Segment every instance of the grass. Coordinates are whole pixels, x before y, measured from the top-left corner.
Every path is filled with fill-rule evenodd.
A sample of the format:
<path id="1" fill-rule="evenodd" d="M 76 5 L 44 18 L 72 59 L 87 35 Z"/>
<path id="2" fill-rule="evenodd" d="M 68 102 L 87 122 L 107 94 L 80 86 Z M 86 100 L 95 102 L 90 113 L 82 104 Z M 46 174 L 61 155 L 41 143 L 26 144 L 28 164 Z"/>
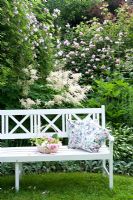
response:
<path id="1" fill-rule="evenodd" d="M 19 193 L 15 193 L 14 188 L 14 177 L 12 176 L 0 177 L 0 200 L 111 200 L 109 199 L 116 200 L 133 200 L 133 177 L 123 176 L 114 176 L 114 188 L 111 192 L 108 187 L 108 177 L 105 177 L 100 174 L 91 174 L 86 172 L 82 173 L 78 172 L 79 173 L 57 173 L 41 174 L 37 175 L 35 174 L 27 175 L 23 175 L 20 186 L 21 186 Z"/>

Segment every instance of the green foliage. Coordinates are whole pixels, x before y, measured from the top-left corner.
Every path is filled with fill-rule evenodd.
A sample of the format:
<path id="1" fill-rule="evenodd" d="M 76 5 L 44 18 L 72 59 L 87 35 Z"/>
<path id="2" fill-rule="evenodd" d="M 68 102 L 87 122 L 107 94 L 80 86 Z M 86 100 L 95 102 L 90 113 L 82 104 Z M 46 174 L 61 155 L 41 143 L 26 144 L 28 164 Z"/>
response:
<path id="1" fill-rule="evenodd" d="M 132 48 L 130 49 L 126 49 L 125 52 L 125 57 L 121 63 L 119 64 L 119 68 L 127 82 L 129 82 L 132 86 L 133 82 L 133 50 Z"/>
<path id="2" fill-rule="evenodd" d="M 128 124 L 131 126 L 132 126 L 132 120 L 131 115 L 133 111 L 133 109 L 130 105 L 133 103 L 131 102 L 130 101 L 130 95 L 133 94 L 133 90 L 131 86 L 126 82 L 118 77 L 119 78 L 114 78 L 114 79 L 107 82 L 100 80 L 96 81 L 96 84 L 93 89 L 93 93 L 92 93 L 91 97 L 88 97 L 88 101 L 83 105 L 86 107 L 100 107 L 101 105 L 105 105 L 106 107 L 106 112 L 107 120 L 110 121 L 115 127 L 115 124 L 119 123 L 123 123 Z"/>
<path id="3" fill-rule="evenodd" d="M 133 141 L 133 128 L 129 128 L 131 127 L 121 125 L 121 126 L 117 128 L 118 129 L 112 127 L 112 133 L 115 138 L 114 145 L 114 160 L 119 160 L 119 161 L 121 160 L 126 162 L 133 161 L 133 147 L 132 149 Z"/>
<path id="4" fill-rule="evenodd" d="M 116 9 L 117 9 L 125 2 L 122 0 L 105 0 L 108 2 L 109 6 L 109 10 L 113 13 L 115 13 Z"/>
<path id="5" fill-rule="evenodd" d="M 1 48 L 0 57 L 0 96 L 2 96 L 2 99 L 0 99 L 0 108 L 14 108 L 17 104 L 19 108 L 20 106 L 19 98 L 20 99 L 27 96 L 31 85 L 34 85 L 35 81 L 38 79 L 43 82 L 50 71 L 53 67 L 53 62 L 55 51 L 54 47 L 56 42 L 56 34 L 54 38 L 53 36 L 56 31 L 53 23 L 54 19 L 48 11 L 44 13 L 44 9 L 46 9 L 45 5 L 41 3 L 43 1 L 35 1 L 29 2 L 28 0 L 20 1 L 6 1 L 0 0 L 0 7 L 1 5 L 0 14 L 0 27 L 1 31 L 0 36 L 0 44 Z M 6 100 L 8 97 L 8 102 Z"/>
<path id="6" fill-rule="evenodd" d="M 9 77 L 11 73 L 9 68 L 7 68 L 3 66 L 3 67 L 0 68 L 0 88 L 7 84 L 8 80 L 8 75 Z"/>
<path id="7" fill-rule="evenodd" d="M 70 26 L 74 26 L 78 24 L 82 21 L 83 21 L 85 16 L 86 16 L 86 11 L 100 2 L 102 1 L 100 0 L 67 0 L 48 0 L 47 4 L 46 5 L 51 11 L 52 13 L 54 9 L 58 8 L 61 12 L 60 18 L 58 18 L 56 23 L 64 29 L 65 29 L 65 25 L 68 23 L 72 25 Z"/>
<path id="8" fill-rule="evenodd" d="M 23 173 L 25 174 L 34 173 L 38 173 L 43 174 L 41 173 L 60 172 L 83 172 L 92 172 L 97 173 L 102 172 L 102 162 L 100 161 L 66 161 L 62 162 L 44 162 L 32 163 L 27 163 L 23 164 Z M 114 173 L 117 174 L 121 174 L 126 175 L 133 176 L 133 170 L 132 165 L 133 167 L 133 161 L 128 162 L 124 161 L 116 160 L 118 161 L 114 161 Z M 0 166 L 0 175 L 3 176 L 5 175 L 14 174 L 14 166 L 13 164 L 1 163 Z"/>
<path id="9" fill-rule="evenodd" d="M 132 161 L 128 163 L 127 163 L 124 161 L 116 161 L 114 164 L 114 173 L 120 174 L 124 174 L 128 175 L 133 176 L 133 161 Z"/>
<path id="10" fill-rule="evenodd" d="M 47 86 L 46 82 L 41 82 L 41 83 L 39 82 L 35 82 L 37 83 L 31 86 L 31 91 L 30 89 L 29 94 L 28 96 L 34 100 L 39 99 L 41 99 L 41 104 L 37 106 L 39 107 L 37 108 L 41 108 L 44 107 L 45 103 L 45 102 L 49 101 L 54 97 L 55 93 L 55 91 L 51 89 Z"/>

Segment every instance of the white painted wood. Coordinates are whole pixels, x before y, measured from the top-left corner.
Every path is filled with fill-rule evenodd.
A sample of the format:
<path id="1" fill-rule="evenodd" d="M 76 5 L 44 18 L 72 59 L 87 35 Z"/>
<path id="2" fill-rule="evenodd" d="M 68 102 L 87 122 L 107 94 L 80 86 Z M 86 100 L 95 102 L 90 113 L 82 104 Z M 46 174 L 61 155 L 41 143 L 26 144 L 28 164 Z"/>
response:
<path id="1" fill-rule="evenodd" d="M 19 163 L 17 161 L 15 164 L 15 188 L 18 193 L 19 190 Z"/>
<path id="2" fill-rule="evenodd" d="M 72 114 L 69 114 L 68 117 L 69 120 L 72 120 Z"/>
<path id="3" fill-rule="evenodd" d="M 107 175 L 109 176 L 109 172 L 105 166 L 104 168 L 103 168 Z"/>
<path id="4" fill-rule="evenodd" d="M 91 114 L 88 114 L 85 118 L 85 120 L 90 120 L 91 118 Z"/>
<path id="5" fill-rule="evenodd" d="M 105 105 L 100 108 L 91 108 L 69 109 L 53 109 L 19 110 L 0 110 L 1 124 L 1 130 L 0 139 L 21 139 L 38 138 L 43 136 L 47 134 L 51 136 L 54 132 L 58 133 L 59 137 L 68 137 L 68 131 L 67 120 L 72 119 L 81 120 L 80 115 L 82 114 L 86 115 L 84 119 L 86 120 L 90 119 L 97 120 L 102 127 L 105 128 Z M 43 154 L 37 151 L 37 147 L 12 147 L 0 148 L 0 162 L 11 162 L 15 163 L 15 187 L 17 192 L 19 189 L 19 179 L 21 168 L 21 163 L 24 162 L 55 161 L 78 160 L 103 160 L 103 169 L 109 176 L 109 186 L 112 190 L 113 186 L 113 145 L 114 137 L 109 134 L 109 148 L 104 144 L 97 153 L 91 153 L 78 149 L 70 149 L 66 146 L 62 146 L 57 153 L 49 154 Z M 15 124 L 15 127 L 12 128 L 12 130 L 9 130 L 9 118 L 11 118 Z M 28 119 L 29 121 L 29 126 L 28 128 L 24 126 L 24 122 Z M 60 119 L 62 128 L 58 127 L 57 123 L 56 123 L 58 119 Z M 106 160 L 110 161 L 109 162 L 109 173 L 106 167 Z M 50 115 L 56 115 L 51 121 L 50 119 Z M 17 133 L 18 128 L 21 128 L 22 133 Z M 16 116 L 20 116 L 22 118 L 19 122 Z M 44 119 L 47 124 L 43 125 Z M 53 129 L 54 130 L 49 132 L 49 129 Z"/>
<path id="6" fill-rule="evenodd" d="M 8 134 L 9 132 L 9 118 L 7 114 L 5 117 L 5 134 Z"/>
<path id="7" fill-rule="evenodd" d="M 62 130 L 64 134 L 66 132 L 65 119 L 65 114 L 62 114 Z"/>
<path id="8" fill-rule="evenodd" d="M 114 142 L 114 137 L 113 136 L 109 134 L 108 137 L 111 142 Z"/>
<path id="9" fill-rule="evenodd" d="M 1 121 L 2 125 L 2 131 L 1 131 L 3 135 L 5 131 L 4 128 L 5 128 L 4 123 L 4 115 L 2 115 L 2 120 L 1 118 L 2 123 Z"/>
<path id="10" fill-rule="evenodd" d="M 65 121 L 66 133 L 70 132 L 68 130 L 68 121 L 69 117 L 68 119 L 68 114 L 66 114 L 66 119 Z"/>
<path id="11" fill-rule="evenodd" d="M 100 148 L 99 152 L 95 153 L 90 153 L 86 151 L 78 149 L 70 149 L 66 146 L 62 146 L 57 153 L 47 154 L 43 154 L 38 152 L 37 147 L 11 147 L 1 148 L 0 151 L 0 161 L 3 162 L 30 162 L 49 161 L 58 161 L 77 160 L 96 160 L 109 159 L 110 157 L 110 152 L 108 147 L 104 147 L 106 146 Z"/>
<path id="12" fill-rule="evenodd" d="M 0 138 L 7 139 L 19 139 L 17 138 L 23 139 L 32 137 L 32 138 L 39 134 L 39 136 L 44 134 L 50 127 L 53 129 L 53 133 L 56 132 L 62 137 L 66 137 L 67 135 L 65 129 L 66 131 L 66 124 L 63 124 L 66 122 L 65 118 L 81 120 L 79 114 L 86 114 L 86 115 L 85 119 L 89 119 L 92 117 L 93 119 L 97 119 L 97 115 L 99 118 L 99 114 L 102 114 L 103 122 L 103 126 L 105 126 L 105 117 L 104 119 L 105 111 L 104 106 L 101 107 L 103 108 L 96 108 L 66 109 L 47 109 L 27 110 L 2 110 L 0 111 L 0 115 L 2 119 L 2 135 L 0 135 Z M 16 126 L 9 131 L 9 122 L 8 118 L 10 117 L 16 124 Z M 60 117 L 62 118 L 62 130 L 58 127 L 55 124 L 56 120 Z M 42 132 L 41 127 L 42 126 L 41 122 L 41 117 L 43 117 L 47 122 L 48 123 L 43 130 Z M 29 126 L 29 130 L 28 128 L 24 126 L 23 122 L 28 119 L 28 117 L 30 122 Z M 52 114 L 55 114 L 55 118 L 53 120 L 49 120 L 49 116 Z M 25 131 L 22 133 L 16 133 L 16 132 L 18 128 L 20 128 Z M 17 115 L 23 116 L 22 120 L 18 121 L 16 118 Z"/>
<path id="13" fill-rule="evenodd" d="M 102 128 L 105 128 L 105 106 L 103 105 L 101 106 L 102 110 Z"/>
<path id="14" fill-rule="evenodd" d="M 32 135 L 34 131 L 33 122 L 33 117 L 35 116 L 31 115 L 30 116 L 30 132 Z"/>
<path id="15" fill-rule="evenodd" d="M 15 129 L 16 131 L 18 127 L 21 127 L 25 132 L 30 134 L 30 132 L 21 124 L 30 116 L 28 115 L 24 116 L 24 118 L 20 121 L 18 121 L 15 117 L 10 115 L 10 117 L 17 125 L 8 133 L 11 134 L 15 132 Z"/>
<path id="16" fill-rule="evenodd" d="M 110 156 L 109 161 L 109 188 L 112 189 L 113 189 L 113 144 L 114 138 L 110 136 L 109 145 Z"/>
<path id="17" fill-rule="evenodd" d="M 41 117 L 42 116 L 38 115 L 37 120 L 37 133 L 39 133 L 40 135 L 41 131 Z"/>
<path id="18" fill-rule="evenodd" d="M 41 132 L 39 135 L 39 133 L 29 134 L 20 133 L 18 134 L 14 134 L 10 135 L 10 138 L 9 135 L 6 134 L 2 135 L 1 133 L 0 138 L 1 139 L 23 139 L 38 138 L 45 136 L 43 135 L 51 136 L 56 132 L 51 132 L 45 133 Z M 61 138 L 67 138 L 68 136 L 67 132 L 63 133 L 62 132 L 58 132 L 58 136 Z"/>
<path id="19" fill-rule="evenodd" d="M 38 115 L 34 114 L 34 124 L 33 125 L 34 129 L 34 133 L 37 133 L 37 116 Z"/>
<path id="20" fill-rule="evenodd" d="M 95 113 L 92 114 L 92 119 L 95 120 L 96 120 Z"/>
<path id="21" fill-rule="evenodd" d="M 46 115 L 42 115 L 42 116 L 48 123 L 48 124 L 42 132 L 46 132 L 50 127 L 52 128 L 59 133 L 63 132 L 53 123 L 62 115 L 57 115 L 52 121 L 50 120 L 49 119 Z"/>
<path id="22" fill-rule="evenodd" d="M 112 154 L 109 160 L 109 188 L 112 189 L 113 189 L 113 157 Z"/>
<path id="23" fill-rule="evenodd" d="M 73 116 L 75 120 L 81 120 L 81 118 L 75 114 L 72 114 L 72 116 Z"/>
<path id="24" fill-rule="evenodd" d="M 23 171 L 23 167 L 22 163 L 23 162 L 19 163 L 19 177 L 21 178 Z"/>
<path id="25" fill-rule="evenodd" d="M 37 109 L 21 110 L 0 110 L 0 115 L 33 115 L 31 114 L 35 115 L 40 114 L 40 115 L 45 114 L 49 114 L 47 115 L 54 114 L 72 114 L 74 113 L 79 114 L 94 113 L 102 113 L 102 109 L 104 108 L 100 107 L 102 108 L 81 108 L 77 109 L 79 108 L 71 109 L 73 108 L 69 109 Z"/>
<path id="26" fill-rule="evenodd" d="M 103 160 L 102 163 L 103 171 L 103 175 L 105 175 L 106 162 L 106 160 Z"/>
<path id="27" fill-rule="evenodd" d="M 66 127 L 67 125 L 67 118 L 72 119 L 72 115 L 73 117 L 79 120 L 81 118 L 77 115 L 80 114 L 84 114 L 88 115 L 84 118 L 89 120 L 92 116 L 93 119 L 99 119 L 99 115 L 101 114 L 102 118 L 102 127 L 105 127 L 105 107 L 103 106 L 100 108 L 94 108 L 68 109 L 54 109 L 26 110 L 9 110 L 3 111 L 3 109 L 0 113 L 2 120 L 1 119 L 2 125 L 2 134 L 0 135 L 0 139 L 22 139 L 38 137 L 42 137 L 47 130 L 51 127 L 53 128 L 53 132 L 54 134 L 56 132 L 62 137 L 67 137 Z M 8 127 L 9 129 L 8 119 L 8 115 L 16 124 L 16 126 L 9 132 Z M 59 117 L 61 117 L 62 118 L 62 130 L 61 130 L 54 124 Z M 41 124 L 41 117 L 43 117 L 47 122 L 48 123 L 45 128 L 41 131 L 41 126 L 44 124 Z M 29 131 L 26 127 L 24 127 L 23 122 L 30 117 Z M 23 118 L 20 122 L 15 118 L 16 114 L 22 116 L 23 114 Z M 49 120 L 48 115 L 49 117 L 51 113 L 56 115 L 54 119 L 53 120 Z M 22 133 L 18 133 L 14 132 L 20 127 L 20 128 L 25 131 Z M 111 136 L 109 136 L 109 139 L 111 140 L 115 139 Z M 53 133 L 48 134 L 50 135 Z"/>
<path id="28" fill-rule="evenodd" d="M 96 121 L 97 119 L 99 126 L 100 124 L 100 118 L 99 113 L 96 113 Z"/>
<path id="29" fill-rule="evenodd" d="M 111 154 L 113 154 L 113 141 L 111 140 L 109 140 L 109 149 Z M 113 138 L 114 138 L 114 137 L 113 136 Z"/>

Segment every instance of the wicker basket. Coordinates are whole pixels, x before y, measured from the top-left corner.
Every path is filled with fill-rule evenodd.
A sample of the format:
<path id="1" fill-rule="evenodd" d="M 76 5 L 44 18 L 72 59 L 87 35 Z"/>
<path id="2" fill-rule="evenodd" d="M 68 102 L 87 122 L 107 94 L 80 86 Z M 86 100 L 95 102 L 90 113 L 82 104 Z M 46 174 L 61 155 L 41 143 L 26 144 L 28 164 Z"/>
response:
<path id="1" fill-rule="evenodd" d="M 60 146 L 60 144 L 48 144 L 45 146 L 38 145 L 37 148 L 40 153 L 44 153 L 48 154 L 53 153 L 57 153 L 58 150 Z"/>

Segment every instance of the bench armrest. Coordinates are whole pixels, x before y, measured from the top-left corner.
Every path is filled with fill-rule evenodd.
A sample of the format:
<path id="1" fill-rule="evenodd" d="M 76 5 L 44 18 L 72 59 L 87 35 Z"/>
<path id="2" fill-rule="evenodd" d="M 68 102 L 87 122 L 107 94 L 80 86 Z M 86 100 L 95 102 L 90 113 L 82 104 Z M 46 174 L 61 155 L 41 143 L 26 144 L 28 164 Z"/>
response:
<path id="1" fill-rule="evenodd" d="M 114 137 L 110 134 L 109 133 L 108 138 L 110 142 L 114 142 Z"/>
<path id="2" fill-rule="evenodd" d="M 113 151 L 114 137 L 109 133 L 108 133 L 109 147 L 111 153 L 113 156 Z"/>

